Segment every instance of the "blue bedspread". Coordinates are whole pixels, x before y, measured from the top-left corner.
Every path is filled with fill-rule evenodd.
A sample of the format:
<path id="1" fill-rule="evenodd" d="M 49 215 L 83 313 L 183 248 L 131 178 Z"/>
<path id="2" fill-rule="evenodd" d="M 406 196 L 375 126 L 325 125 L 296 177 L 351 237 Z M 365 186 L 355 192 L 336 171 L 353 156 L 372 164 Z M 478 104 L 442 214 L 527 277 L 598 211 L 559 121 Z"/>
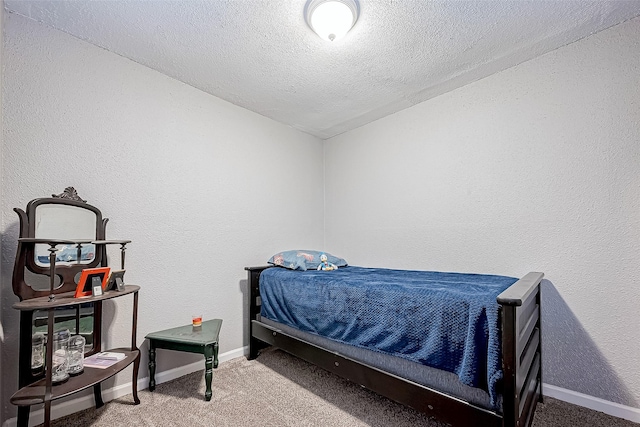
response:
<path id="1" fill-rule="evenodd" d="M 502 377 L 501 360 L 501 337 L 498 320 L 499 308 L 495 298 L 518 279 L 511 277 L 471 274 L 345 267 L 334 271 L 294 271 L 281 268 L 269 268 L 260 275 L 261 315 L 271 320 L 338 341 L 371 350 L 382 352 L 457 374 L 462 383 L 485 390 L 489 393 L 493 406 L 497 405 L 497 384 Z"/>

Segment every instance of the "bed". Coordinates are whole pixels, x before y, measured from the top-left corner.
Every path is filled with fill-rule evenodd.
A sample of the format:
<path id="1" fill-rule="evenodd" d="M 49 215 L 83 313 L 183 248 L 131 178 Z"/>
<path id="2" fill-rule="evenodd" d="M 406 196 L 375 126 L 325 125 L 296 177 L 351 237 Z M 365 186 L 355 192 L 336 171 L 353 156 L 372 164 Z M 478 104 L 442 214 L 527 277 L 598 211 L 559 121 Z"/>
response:
<path id="1" fill-rule="evenodd" d="M 531 424 L 536 405 L 541 398 L 540 283 L 544 274 L 532 272 L 519 279 L 497 276 L 346 267 L 333 271 L 300 271 L 271 266 L 248 267 L 250 344 L 248 358 L 255 359 L 262 348 L 271 345 L 358 384 L 377 393 L 455 426 L 527 426 Z M 461 319 L 463 328 L 438 335 L 434 332 L 444 325 L 457 324 Z M 379 313 L 392 312 L 388 307 L 395 307 L 397 319 L 380 320 Z M 405 328 L 410 339 L 401 333 Z M 429 298 L 435 302 L 424 303 Z"/>

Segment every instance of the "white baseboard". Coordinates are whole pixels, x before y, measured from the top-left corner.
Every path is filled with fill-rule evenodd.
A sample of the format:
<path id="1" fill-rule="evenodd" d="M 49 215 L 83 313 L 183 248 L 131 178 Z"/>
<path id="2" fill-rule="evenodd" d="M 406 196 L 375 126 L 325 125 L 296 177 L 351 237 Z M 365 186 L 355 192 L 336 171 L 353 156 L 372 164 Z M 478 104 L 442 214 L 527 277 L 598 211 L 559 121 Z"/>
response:
<path id="1" fill-rule="evenodd" d="M 550 397 L 610 415 L 638 423 L 640 423 L 640 409 L 608 401 L 595 397 L 544 383 L 543 382 L 542 392 L 545 397 Z"/>
<path id="2" fill-rule="evenodd" d="M 51 414 L 51 419 L 57 419 L 72 414 L 76 412 L 94 407 L 95 403 L 93 394 L 90 395 L 52 405 Z M 199 361 L 187 365 L 161 372 L 156 374 L 156 384 L 160 384 L 183 376 L 197 371 L 204 370 L 203 362 Z M 102 390 L 102 396 L 105 403 L 112 400 L 126 395 L 131 393 L 131 382 L 119 385 L 107 390 Z M 248 346 L 220 354 L 218 359 L 220 363 L 248 354 Z M 44 423 L 44 408 L 30 412 L 29 425 L 31 427 Z M 144 377 L 137 381 L 138 390 L 142 390 L 148 388 L 149 382 L 149 377 Z M 17 423 L 17 416 L 5 421 L 1 427 L 16 427 Z"/>

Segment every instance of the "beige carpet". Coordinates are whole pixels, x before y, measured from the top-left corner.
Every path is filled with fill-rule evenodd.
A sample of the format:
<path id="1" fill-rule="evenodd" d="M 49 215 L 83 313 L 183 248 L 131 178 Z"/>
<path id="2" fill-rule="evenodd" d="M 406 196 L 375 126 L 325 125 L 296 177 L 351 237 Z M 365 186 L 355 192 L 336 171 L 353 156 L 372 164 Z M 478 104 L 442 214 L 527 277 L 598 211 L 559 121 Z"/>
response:
<path id="1" fill-rule="evenodd" d="M 103 408 L 86 410 L 55 421 L 53 426 L 99 426 L 110 427 L 127 425 L 160 427 L 173 426 L 213 426 L 217 427 L 258 426 L 278 427 L 319 426 L 346 427 L 370 426 L 401 427 L 418 426 L 437 427 L 445 425 L 413 410 L 388 400 L 278 350 L 266 350 L 255 361 L 247 361 L 244 357 L 221 363 L 213 377 L 213 396 L 210 402 L 204 402 L 204 373 L 197 372 L 157 386 L 154 393 L 144 390 L 139 393 L 141 404 L 135 406 L 131 395 L 107 403 Z M 534 423 L 535 427 L 568 426 L 639 427 L 637 424 L 548 398 L 537 409 Z"/>

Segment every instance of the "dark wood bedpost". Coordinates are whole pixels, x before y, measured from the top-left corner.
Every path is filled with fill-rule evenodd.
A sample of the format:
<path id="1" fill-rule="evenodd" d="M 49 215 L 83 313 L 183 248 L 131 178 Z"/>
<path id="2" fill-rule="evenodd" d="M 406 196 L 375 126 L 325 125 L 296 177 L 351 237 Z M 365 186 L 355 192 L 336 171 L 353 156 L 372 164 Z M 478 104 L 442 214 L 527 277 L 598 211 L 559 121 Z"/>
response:
<path id="1" fill-rule="evenodd" d="M 503 427 L 518 427 L 529 426 L 532 422 L 536 404 L 541 399 L 542 393 L 541 337 L 540 332 L 541 315 L 540 306 L 540 283 L 543 277 L 543 273 L 532 272 L 526 275 L 498 296 L 497 301 L 501 305 L 502 327 L 502 343 L 504 380 L 503 401 Z"/>
<path id="2" fill-rule="evenodd" d="M 259 320 L 261 304 L 259 286 L 259 279 L 261 272 L 272 266 L 261 266 L 259 267 L 247 267 L 244 269 L 248 271 L 249 299 L 249 316 L 248 320 L 249 332 L 249 353 L 247 357 L 248 360 L 252 360 L 257 357 L 260 349 L 266 347 L 266 344 L 259 340 L 253 337 L 253 320 Z"/>

